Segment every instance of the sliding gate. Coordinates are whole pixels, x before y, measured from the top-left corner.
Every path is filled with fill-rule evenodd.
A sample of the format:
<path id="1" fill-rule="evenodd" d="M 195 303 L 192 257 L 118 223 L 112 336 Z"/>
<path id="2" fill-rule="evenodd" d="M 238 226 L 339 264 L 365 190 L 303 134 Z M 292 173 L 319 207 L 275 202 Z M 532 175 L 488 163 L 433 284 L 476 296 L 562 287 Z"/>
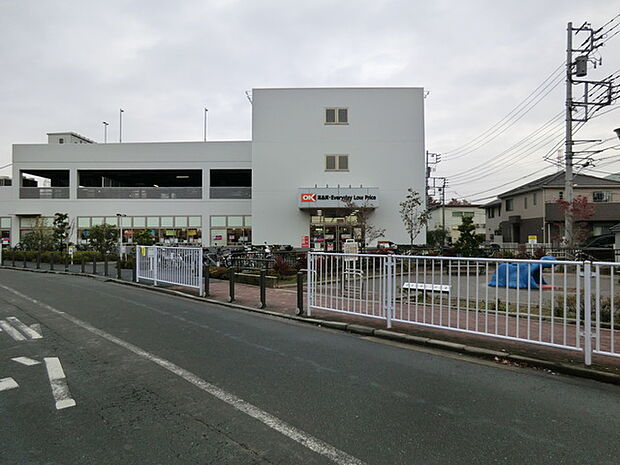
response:
<path id="1" fill-rule="evenodd" d="M 351 254 L 309 252 L 308 257 L 308 313 L 317 310 L 343 313 L 384 320 L 389 329 L 394 322 L 418 325 L 555 347 L 583 352 L 586 364 L 590 364 L 592 353 L 620 357 L 618 342 L 620 323 L 620 298 L 617 294 L 619 263 L 546 260 L 530 260 Z"/>
<path id="2" fill-rule="evenodd" d="M 182 286 L 196 289 L 200 296 L 204 296 L 203 263 L 203 249 L 199 247 L 171 247 L 149 246 L 138 246 L 136 254 L 136 282 L 145 281 L 150 282 L 154 285 L 162 284 Z"/>

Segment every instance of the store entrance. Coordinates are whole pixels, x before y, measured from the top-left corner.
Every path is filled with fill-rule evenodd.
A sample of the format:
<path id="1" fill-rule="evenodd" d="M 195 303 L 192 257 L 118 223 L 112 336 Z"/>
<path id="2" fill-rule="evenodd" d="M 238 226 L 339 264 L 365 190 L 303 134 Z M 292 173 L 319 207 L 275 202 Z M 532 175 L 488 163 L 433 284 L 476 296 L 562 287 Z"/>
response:
<path id="1" fill-rule="evenodd" d="M 328 252 L 335 251 L 342 251 L 343 245 L 347 239 L 353 239 L 361 245 L 363 244 L 363 231 L 358 222 L 358 217 L 354 215 L 343 216 L 335 212 L 320 216 L 318 215 L 311 216 L 310 233 L 310 247 L 314 250 L 324 251 Z"/>

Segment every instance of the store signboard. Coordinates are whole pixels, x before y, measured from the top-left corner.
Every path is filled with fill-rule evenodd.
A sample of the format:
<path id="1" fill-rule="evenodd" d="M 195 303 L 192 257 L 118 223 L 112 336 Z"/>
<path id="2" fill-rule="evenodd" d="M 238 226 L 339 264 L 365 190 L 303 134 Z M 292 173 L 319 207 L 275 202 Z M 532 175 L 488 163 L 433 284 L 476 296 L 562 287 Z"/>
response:
<path id="1" fill-rule="evenodd" d="M 302 209 L 333 208 L 341 208 L 346 206 L 350 201 L 357 206 L 362 206 L 371 208 L 375 208 L 379 206 L 379 189 L 371 187 L 346 188 L 342 187 L 330 188 L 332 187 L 320 188 L 315 187 L 313 188 L 299 188 L 297 196 L 298 202 L 298 208 Z"/>
<path id="2" fill-rule="evenodd" d="M 310 237 L 306 235 L 304 236 L 302 236 L 301 247 L 302 248 L 309 248 L 310 244 L 309 245 L 310 240 L 309 242 Z"/>

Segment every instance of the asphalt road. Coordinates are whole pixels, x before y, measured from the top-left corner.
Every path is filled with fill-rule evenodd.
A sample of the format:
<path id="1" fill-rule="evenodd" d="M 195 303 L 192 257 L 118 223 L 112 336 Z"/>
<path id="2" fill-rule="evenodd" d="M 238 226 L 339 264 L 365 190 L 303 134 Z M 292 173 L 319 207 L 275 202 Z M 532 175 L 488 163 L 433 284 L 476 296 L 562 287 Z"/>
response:
<path id="1" fill-rule="evenodd" d="M 352 335 L 82 277 L 0 270 L 0 464 L 327 464 L 332 463 L 413 464 L 617 464 L 620 453 L 620 389 L 615 386 L 527 369 L 506 367 L 451 354 L 431 353 Z"/>

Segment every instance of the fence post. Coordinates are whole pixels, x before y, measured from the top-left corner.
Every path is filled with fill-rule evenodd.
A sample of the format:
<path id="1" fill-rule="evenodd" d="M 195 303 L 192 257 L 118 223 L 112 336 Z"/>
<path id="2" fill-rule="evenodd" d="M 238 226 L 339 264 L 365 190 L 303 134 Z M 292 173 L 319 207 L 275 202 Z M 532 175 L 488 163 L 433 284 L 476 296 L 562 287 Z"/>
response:
<path id="1" fill-rule="evenodd" d="M 92 274 L 97 274 L 97 269 L 96 254 L 93 255 L 92 268 Z"/>
<path id="2" fill-rule="evenodd" d="M 54 261 L 54 257 L 53 253 L 50 253 L 50 271 L 54 271 L 55 267 Z"/>
<path id="3" fill-rule="evenodd" d="M 81 273 L 85 274 L 86 262 L 86 257 L 84 256 L 82 256 L 81 261 Z"/>
<path id="4" fill-rule="evenodd" d="M 23 268 L 27 268 L 26 259 L 26 255 L 25 251 L 22 251 L 23 257 Z"/>
<path id="5" fill-rule="evenodd" d="M 117 270 L 116 278 L 120 280 L 122 277 L 121 259 L 120 254 L 116 263 L 116 272 Z"/>
<path id="6" fill-rule="evenodd" d="M 64 257 L 64 271 L 67 272 L 69 271 L 69 257 L 70 256 L 66 255 Z"/>
<path id="7" fill-rule="evenodd" d="M 36 269 L 40 269 L 41 259 L 41 253 L 40 250 L 37 254 L 36 263 Z"/>
<path id="8" fill-rule="evenodd" d="M 154 247 L 153 249 L 155 253 L 154 252 L 153 270 L 154 286 L 157 286 L 158 271 L 159 261 L 159 251 L 158 247 Z"/>
<path id="9" fill-rule="evenodd" d="M 266 307 L 266 270 L 260 270 L 259 286 L 260 288 L 260 301 L 258 307 L 258 308 L 262 309 Z"/>
<path id="10" fill-rule="evenodd" d="M 300 270 L 297 274 L 297 307 L 295 311 L 296 315 L 303 315 L 303 304 L 304 300 L 303 295 L 303 287 L 304 273 Z"/>
<path id="11" fill-rule="evenodd" d="M 104 253 L 104 276 L 108 276 L 109 269 L 108 266 L 108 257 L 107 253 Z"/>
<path id="12" fill-rule="evenodd" d="M 314 276 L 313 276 L 315 264 L 315 256 L 308 252 L 307 255 L 307 313 L 310 318 L 311 315 L 313 301 L 314 285 Z"/>
<path id="13" fill-rule="evenodd" d="M 384 261 L 385 283 L 385 288 L 384 301 L 386 317 L 386 325 L 388 329 L 392 327 L 392 305 L 393 287 L 395 286 L 394 265 L 393 257 L 387 256 Z"/>
<path id="14" fill-rule="evenodd" d="M 235 298 L 235 269 L 231 266 L 229 273 L 229 293 L 228 302 L 234 302 Z"/>
<path id="15" fill-rule="evenodd" d="M 592 363 L 592 354 L 591 311 L 591 286 L 592 272 L 591 270 L 592 262 L 587 260 L 584 264 L 584 330 L 583 334 L 584 338 L 583 344 L 584 356 L 584 364 L 589 367 Z"/>
<path id="16" fill-rule="evenodd" d="M 133 258 L 131 263 L 132 275 L 132 281 L 137 282 L 139 282 L 138 273 L 139 260 L 139 256 L 138 247 L 136 247 L 136 251 L 134 260 Z"/>
<path id="17" fill-rule="evenodd" d="M 12 252 L 12 266 L 15 267 L 16 265 L 16 252 L 14 249 Z"/>
<path id="18" fill-rule="evenodd" d="M 208 264 L 204 265 L 203 266 L 204 288 L 204 296 L 208 297 L 210 294 L 210 280 L 209 278 L 210 268 Z"/>

